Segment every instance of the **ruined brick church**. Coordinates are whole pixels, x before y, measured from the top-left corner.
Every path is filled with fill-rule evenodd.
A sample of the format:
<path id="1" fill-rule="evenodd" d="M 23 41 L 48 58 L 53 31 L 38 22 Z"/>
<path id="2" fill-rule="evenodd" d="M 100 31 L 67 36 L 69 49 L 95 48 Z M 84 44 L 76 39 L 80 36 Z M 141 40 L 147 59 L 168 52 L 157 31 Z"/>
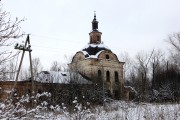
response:
<path id="1" fill-rule="evenodd" d="M 124 62 L 119 61 L 117 55 L 112 52 L 108 47 L 104 45 L 101 39 L 102 34 L 103 33 L 99 31 L 98 26 L 98 22 L 96 18 L 96 14 L 94 14 L 94 18 L 92 22 L 92 30 L 89 34 L 89 42 L 86 47 L 85 47 L 80 51 L 77 52 L 73 57 L 72 61 L 69 65 L 70 67 L 73 71 L 77 71 L 83 76 L 87 79 L 92 81 L 96 79 L 97 80 L 101 81 L 102 80 L 106 87 L 108 93 L 114 98 L 122 98 L 123 96 L 124 81 L 123 76 L 123 68 Z"/>

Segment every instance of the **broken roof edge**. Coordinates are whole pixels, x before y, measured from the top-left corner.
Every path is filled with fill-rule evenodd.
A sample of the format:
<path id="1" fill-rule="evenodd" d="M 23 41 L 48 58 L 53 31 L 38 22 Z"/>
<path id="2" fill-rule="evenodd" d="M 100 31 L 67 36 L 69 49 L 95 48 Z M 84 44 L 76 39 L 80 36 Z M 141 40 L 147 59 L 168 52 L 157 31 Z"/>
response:
<path id="1" fill-rule="evenodd" d="M 81 49 L 82 52 L 83 50 L 89 48 L 87 47 L 91 47 L 96 48 L 94 47 L 104 48 L 111 51 L 111 49 L 107 46 L 103 44 L 105 43 L 102 42 L 98 44 L 90 44 L 90 43 L 86 45 L 86 46 Z"/>

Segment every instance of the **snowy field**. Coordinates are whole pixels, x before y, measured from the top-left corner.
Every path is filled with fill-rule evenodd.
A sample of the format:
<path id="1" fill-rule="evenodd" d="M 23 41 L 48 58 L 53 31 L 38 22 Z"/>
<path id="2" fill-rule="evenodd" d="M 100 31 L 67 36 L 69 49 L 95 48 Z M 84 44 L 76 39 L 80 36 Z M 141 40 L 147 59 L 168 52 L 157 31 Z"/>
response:
<path id="1" fill-rule="evenodd" d="M 35 119 L 40 120 L 38 119 L 52 120 L 50 119 L 57 120 L 180 120 L 180 104 L 173 104 L 169 103 L 163 104 L 159 104 L 139 103 L 139 104 L 131 102 L 120 101 L 116 101 L 114 102 L 103 105 L 105 106 L 97 106 L 90 109 L 84 107 L 80 104 L 76 102 L 74 102 L 75 106 L 74 107 L 75 112 L 71 113 L 67 112 L 66 107 L 60 106 L 51 106 L 48 108 L 52 110 L 48 110 L 46 106 L 49 103 L 43 103 L 42 106 L 37 106 L 36 108 L 27 110 L 26 108 L 22 108 L 18 109 L 14 108 L 9 110 L 5 112 L 7 108 L 11 107 L 10 106 L 6 107 L 3 103 L 0 103 L 0 119 L 4 119 L 4 120 L 8 119 L 12 120 L 17 119 L 28 120 Z M 15 116 L 10 113 L 14 113 L 15 110 L 23 112 L 23 114 L 19 114 L 19 116 Z"/>
<path id="2" fill-rule="evenodd" d="M 85 114 L 81 113 L 75 113 L 75 114 L 70 116 L 66 115 L 57 115 L 56 118 L 57 119 L 61 120 L 72 119 L 93 120 L 180 120 L 180 104 L 149 104 L 143 103 L 139 104 L 123 102 L 113 102 L 113 103 L 105 107 L 105 109 L 104 109 L 101 107 L 99 107 L 95 108 L 95 113 L 90 112 Z"/>

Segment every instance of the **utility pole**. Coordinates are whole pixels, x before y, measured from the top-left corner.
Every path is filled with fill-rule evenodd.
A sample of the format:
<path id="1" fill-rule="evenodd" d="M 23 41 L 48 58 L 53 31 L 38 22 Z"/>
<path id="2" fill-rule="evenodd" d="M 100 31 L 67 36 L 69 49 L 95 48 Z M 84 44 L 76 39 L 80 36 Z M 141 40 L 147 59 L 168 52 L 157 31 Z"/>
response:
<path id="1" fill-rule="evenodd" d="M 21 69 L 22 64 L 24 56 L 24 55 L 26 51 L 29 52 L 29 57 L 30 65 L 31 75 L 32 89 L 33 93 L 34 91 L 34 78 L 32 69 L 32 65 L 31 52 L 32 51 L 30 43 L 29 35 L 28 33 L 25 43 L 25 45 L 20 45 L 17 43 L 14 48 L 15 49 L 22 50 L 23 51 L 20 62 L 17 73 L 14 86 L 13 87 L 13 92 L 14 90 L 14 89 L 17 83 L 19 74 Z"/>

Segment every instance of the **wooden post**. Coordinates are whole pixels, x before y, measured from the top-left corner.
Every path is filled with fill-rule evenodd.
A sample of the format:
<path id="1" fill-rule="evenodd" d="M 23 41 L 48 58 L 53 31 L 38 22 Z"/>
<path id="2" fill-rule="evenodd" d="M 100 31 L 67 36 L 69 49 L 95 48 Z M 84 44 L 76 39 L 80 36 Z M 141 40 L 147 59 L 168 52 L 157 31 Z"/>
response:
<path id="1" fill-rule="evenodd" d="M 24 46 L 16 44 L 15 49 L 22 50 L 23 51 L 22 55 L 18 69 L 17 76 L 16 74 L 15 84 L 13 86 L 12 91 L 12 95 L 15 87 L 16 87 L 18 79 L 22 64 L 25 52 L 26 51 L 30 52 L 29 53 L 30 68 L 31 72 L 31 76 L 32 88 L 32 92 L 34 92 L 34 80 L 32 64 L 31 51 L 32 51 L 31 48 L 29 36 L 29 34 L 28 34 L 26 39 L 25 44 Z M 28 42 L 28 47 L 27 45 Z"/>
<path id="2" fill-rule="evenodd" d="M 20 62 L 17 73 L 15 81 L 15 83 L 12 90 L 14 91 L 14 89 L 17 83 L 18 78 L 21 68 L 24 56 L 25 52 L 25 47 L 26 49 L 27 42 L 29 38 L 28 36 L 26 39 L 25 45 L 20 47 L 21 46 L 17 47 L 19 46 L 15 46 L 15 49 L 23 50 L 23 51 Z"/>
<path id="3" fill-rule="evenodd" d="M 29 53 L 29 59 L 31 72 L 31 76 L 32 88 L 32 94 L 34 91 L 34 80 L 33 69 L 32 64 L 31 51 L 33 50 L 30 49 L 31 45 L 30 42 L 29 35 L 27 36 L 28 40 L 27 38 L 28 42 L 29 46 L 28 44 L 29 50 L 28 49 Z"/>

